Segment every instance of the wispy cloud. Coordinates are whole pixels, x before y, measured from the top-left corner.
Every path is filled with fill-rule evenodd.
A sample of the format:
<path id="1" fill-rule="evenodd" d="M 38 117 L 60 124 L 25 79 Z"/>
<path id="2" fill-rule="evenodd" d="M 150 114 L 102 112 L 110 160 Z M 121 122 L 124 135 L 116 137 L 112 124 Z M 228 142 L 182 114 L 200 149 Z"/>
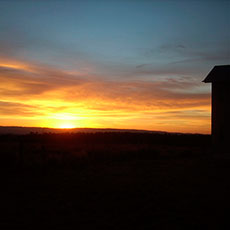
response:
<path id="1" fill-rule="evenodd" d="M 199 119 L 203 118 L 208 119 L 207 114 L 209 114 L 210 96 L 206 93 L 197 93 L 192 89 L 199 88 L 200 84 L 193 79 L 184 78 L 180 78 L 149 81 L 139 80 L 124 80 L 116 81 L 100 78 L 93 78 L 76 71 L 72 73 L 49 66 L 36 65 L 33 63 L 8 62 L 4 63 L 2 59 L 0 66 L 0 78 L 1 82 L 0 91 L 0 116 L 13 118 L 22 116 L 26 118 L 35 117 L 42 119 L 50 118 L 56 114 L 69 114 L 90 120 L 94 119 L 99 126 L 105 121 L 104 125 L 118 117 L 122 120 L 126 119 L 137 122 L 145 118 L 148 112 L 155 119 L 154 124 L 161 120 L 165 122 L 169 119 L 179 122 L 183 119 L 187 119 L 187 124 L 193 118 Z M 206 127 L 205 133 L 209 129 Z M 197 112 L 190 113 L 192 110 Z M 122 125 L 114 121 L 118 125 Z"/>
<path id="2" fill-rule="evenodd" d="M 79 101 L 89 99 L 96 99 L 106 101 L 118 101 L 134 104 L 151 105 L 155 104 L 159 101 L 161 101 L 158 106 L 162 106 L 173 100 L 186 101 L 186 104 L 198 99 L 203 100 L 208 100 L 209 96 L 205 93 L 198 93 L 185 90 L 187 90 L 199 87 L 200 83 L 188 78 L 170 78 L 162 80 L 149 81 L 133 80 L 114 81 L 105 79 L 96 79 L 94 78 L 90 80 L 90 76 L 83 75 L 80 73 L 70 74 L 67 72 L 47 67 L 47 66 L 21 65 L 10 66 L 9 63 L 6 68 L 2 65 L 0 68 L 0 78 L 3 86 L 0 88 L 2 96 L 14 96 L 20 98 L 27 98 L 33 96 L 50 95 L 54 94 L 56 99 L 57 98 L 70 101 Z M 60 90 L 60 95 L 57 94 Z"/>
<path id="3" fill-rule="evenodd" d="M 140 55 L 144 57 L 146 62 L 136 65 L 137 70 L 135 72 L 138 74 L 156 74 L 165 75 L 169 74 L 186 75 L 191 75 L 198 74 L 206 66 L 213 66 L 219 64 L 228 64 L 230 60 L 230 44 L 227 40 L 220 43 L 210 42 L 198 44 L 190 44 L 186 45 L 182 44 L 176 44 L 168 43 L 155 48 L 145 48 L 140 50 Z M 159 59 L 163 61 L 163 63 L 159 63 Z"/>

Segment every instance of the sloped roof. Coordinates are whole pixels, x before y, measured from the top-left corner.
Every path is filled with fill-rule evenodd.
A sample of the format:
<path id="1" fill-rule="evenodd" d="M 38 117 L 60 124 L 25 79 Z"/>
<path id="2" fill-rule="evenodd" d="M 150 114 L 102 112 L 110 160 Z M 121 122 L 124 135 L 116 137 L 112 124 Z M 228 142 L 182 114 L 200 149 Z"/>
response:
<path id="1" fill-rule="evenodd" d="M 202 81 L 206 83 L 213 82 L 230 82 L 230 65 L 223 65 L 219 66 L 216 66 L 211 70 L 207 76 L 207 77 Z"/>

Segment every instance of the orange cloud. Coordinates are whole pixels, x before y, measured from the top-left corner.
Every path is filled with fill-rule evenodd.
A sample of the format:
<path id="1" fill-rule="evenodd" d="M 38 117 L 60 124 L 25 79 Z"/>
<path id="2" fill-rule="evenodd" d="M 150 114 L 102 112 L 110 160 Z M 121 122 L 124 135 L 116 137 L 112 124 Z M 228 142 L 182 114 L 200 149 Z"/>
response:
<path id="1" fill-rule="evenodd" d="M 187 78 L 156 80 L 152 81 L 122 80 L 109 80 L 76 71 L 69 71 L 59 70 L 53 67 L 26 62 L 19 62 L 12 60 L 4 60 L 3 57 L 0 61 L 0 111 L 1 125 L 39 126 L 58 127 L 100 127 L 123 128 L 133 128 L 153 130 L 160 130 L 180 132 L 189 132 L 210 133 L 210 95 L 199 90 L 201 83 Z"/>

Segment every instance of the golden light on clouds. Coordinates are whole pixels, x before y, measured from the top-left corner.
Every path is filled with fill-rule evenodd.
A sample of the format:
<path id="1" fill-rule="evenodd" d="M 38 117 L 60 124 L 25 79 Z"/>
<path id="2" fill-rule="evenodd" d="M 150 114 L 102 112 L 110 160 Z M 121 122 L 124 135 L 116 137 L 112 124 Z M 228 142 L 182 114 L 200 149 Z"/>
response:
<path id="1" fill-rule="evenodd" d="M 98 79 L 82 75 L 77 72 L 61 71 L 49 66 L 43 66 L 27 63 L 12 61 L 0 59 L 0 79 L 1 83 L 0 88 L 0 117 L 1 121 L 0 125 L 15 126 L 33 126 L 59 128 L 73 128 L 82 127 L 140 129 L 169 131 L 176 132 L 185 132 L 210 133 L 210 96 L 208 93 L 192 92 L 193 89 L 198 89 L 202 83 L 184 79 L 174 80 L 169 79 L 150 81 L 135 81 L 129 80 L 117 81 Z"/>
<path id="2" fill-rule="evenodd" d="M 26 64 L 26 63 L 14 60 L 5 59 L 1 59 L 0 57 L 0 68 L 6 68 L 18 70 L 23 70 L 32 72 L 32 68 L 33 69 L 31 65 Z"/>

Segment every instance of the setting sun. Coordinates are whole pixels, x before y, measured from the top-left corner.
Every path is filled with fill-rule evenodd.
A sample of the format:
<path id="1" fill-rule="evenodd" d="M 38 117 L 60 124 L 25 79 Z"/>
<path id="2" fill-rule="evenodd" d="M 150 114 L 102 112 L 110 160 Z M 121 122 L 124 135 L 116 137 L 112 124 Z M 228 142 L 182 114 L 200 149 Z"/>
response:
<path id="1" fill-rule="evenodd" d="M 69 113 L 57 113 L 51 116 L 51 124 L 50 122 L 49 126 L 53 126 L 55 128 L 67 129 L 76 128 L 76 125 L 78 117 L 75 116 Z"/>
<path id="2" fill-rule="evenodd" d="M 57 128 L 66 129 L 70 129 L 75 128 L 77 127 L 73 124 L 69 123 L 62 123 L 64 124 L 59 124 L 61 125 Z"/>

